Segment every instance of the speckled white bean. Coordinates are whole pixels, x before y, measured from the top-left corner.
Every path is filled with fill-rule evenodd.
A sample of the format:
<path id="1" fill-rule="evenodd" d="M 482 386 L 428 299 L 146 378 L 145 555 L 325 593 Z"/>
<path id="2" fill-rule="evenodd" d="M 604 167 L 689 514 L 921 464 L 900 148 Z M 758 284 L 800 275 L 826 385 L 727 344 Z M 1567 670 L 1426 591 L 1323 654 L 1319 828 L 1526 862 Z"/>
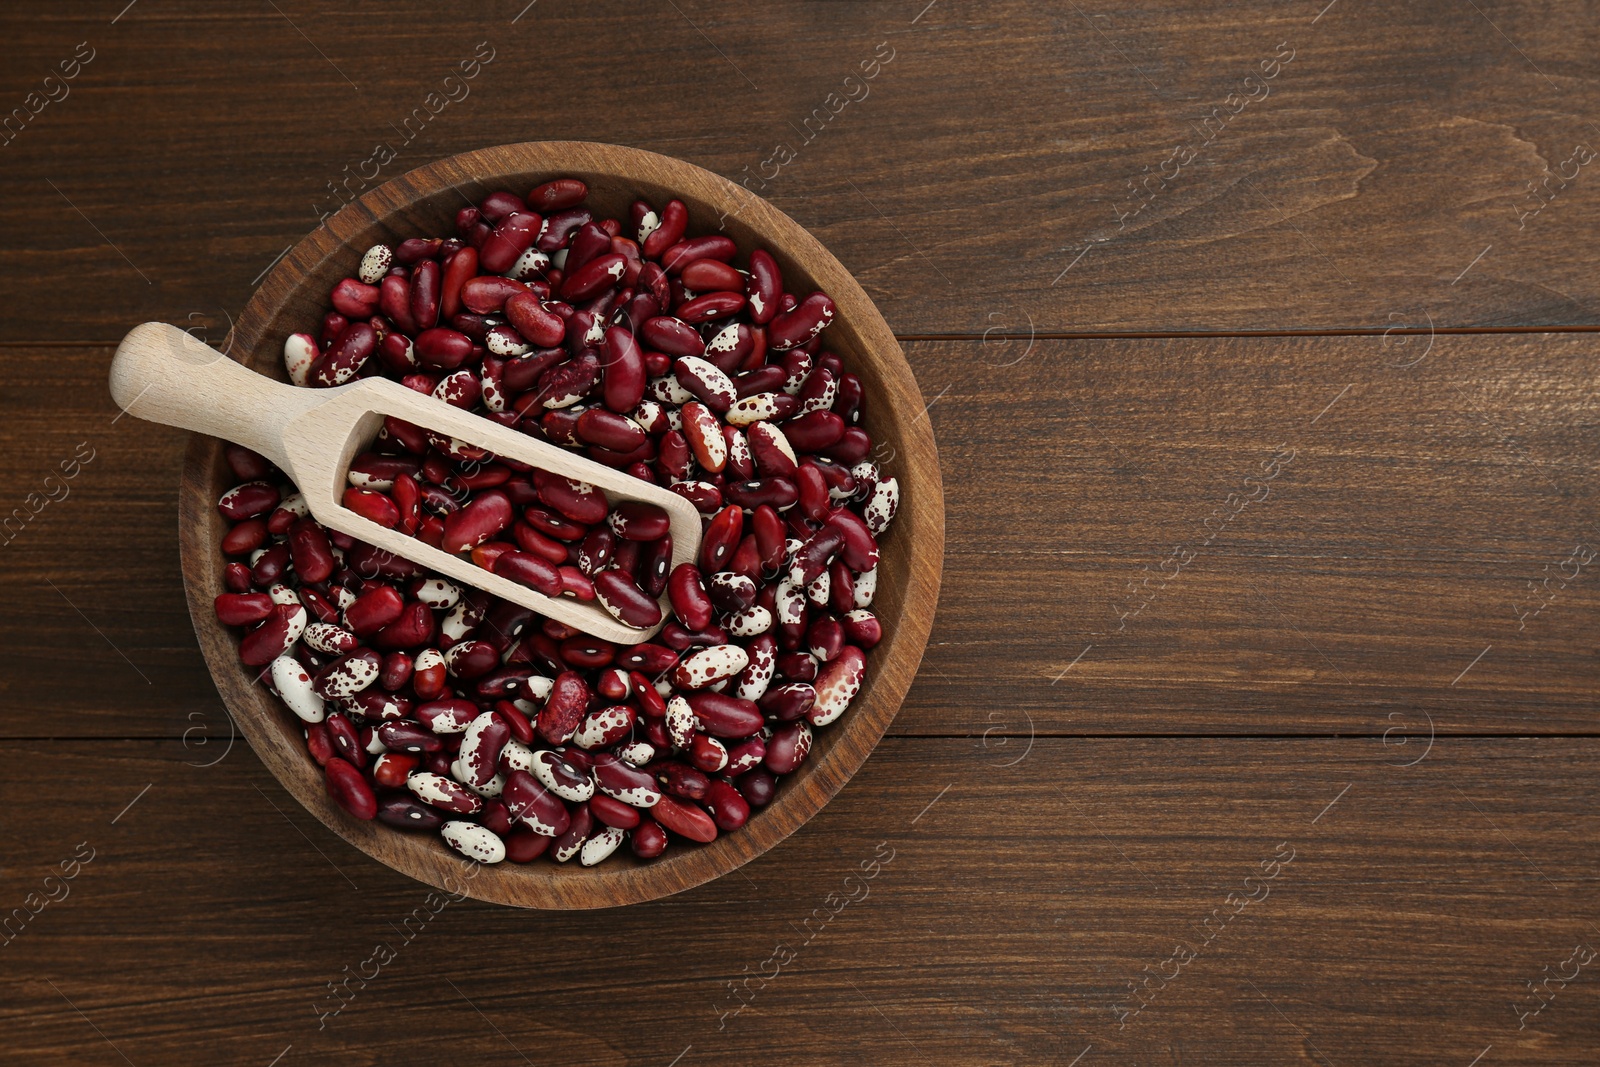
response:
<path id="1" fill-rule="evenodd" d="M 272 685 L 287 706 L 303 721 L 309 723 L 321 723 L 325 718 L 324 699 L 313 690 L 311 676 L 298 661 L 288 656 L 280 656 L 272 662 L 270 670 Z"/>
<path id="2" fill-rule="evenodd" d="M 314 650 L 325 654 L 341 656 L 355 649 L 360 642 L 352 633 L 333 623 L 316 622 L 308 625 L 303 635 L 304 642 Z"/>
<path id="3" fill-rule="evenodd" d="M 481 863 L 492 864 L 502 862 L 506 856 L 505 844 L 500 837 L 483 826 L 463 821 L 451 821 L 444 824 L 440 831 L 441 836 L 448 845 L 464 856 Z"/>
<path id="4" fill-rule="evenodd" d="M 448 581 L 437 577 L 427 579 L 419 584 L 414 596 L 431 608 L 445 610 L 452 608 L 460 599 L 461 593 L 459 587 Z"/>
<path id="5" fill-rule="evenodd" d="M 586 867 L 596 865 L 610 856 L 621 845 L 625 832 L 620 828 L 608 826 L 584 842 L 580 850 L 580 864 Z"/>
<path id="6" fill-rule="evenodd" d="M 865 654 L 855 646 L 846 646 L 834 660 L 823 665 L 814 684 L 816 695 L 815 703 L 806 715 L 807 720 L 818 727 L 830 724 L 842 715 L 861 687 L 865 671 Z"/>
<path id="7" fill-rule="evenodd" d="M 309 333 L 294 333 L 285 340 L 283 354 L 285 366 L 291 384 L 302 387 L 309 383 L 309 372 L 312 365 L 321 354 L 316 341 Z"/>
<path id="8" fill-rule="evenodd" d="M 512 739 L 507 741 L 501 752 L 500 765 L 506 770 L 519 770 L 532 773 L 534 764 L 534 750 L 516 739 Z"/>
<path id="9" fill-rule="evenodd" d="M 897 512 L 899 501 L 899 488 L 897 479 L 890 477 L 878 483 L 871 498 L 862 509 L 862 516 L 873 536 L 880 535 L 888 526 Z"/>
<path id="10" fill-rule="evenodd" d="M 675 694 L 668 699 L 665 723 L 670 741 L 675 748 L 685 749 L 689 746 L 698 727 L 698 721 L 691 707 L 683 697 Z"/>
<path id="11" fill-rule="evenodd" d="M 626 762 L 635 766 L 643 766 L 655 759 L 656 749 L 646 741 L 633 741 L 620 745 L 616 750 L 616 755 Z"/>
<path id="12" fill-rule="evenodd" d="M 724 417 L 725 421 L 732 425 L 743 427 L 765 422 L 773 418 L 777 412 L 776 394 L 767 392 L 755 394 L 739 399 L 729 408 Z"/>
<path id="13" fill-rule="evenodd" d="M 823 570 L 806 589 L 808 600 L 817 607 L 826 607 L 829 601 L 831 582 L 829 570 Z"/>
<path id="14" fill-rule="evenodd" d="M 748 665 L 748 654 L 739 645 L 725 644 L 700 649 L 683 658 L 675 668 L 672 675 L 672 682 L 682 689 L 703 689 L 719 681 L 735 676 Z"/>
<path id="15" fill-rule="evenodd" d="M 757 604 L 727 617 L 724 621 L 725 627 L 730 635 L 743 637 L 756 636 L 769 631 L 774 623 L 771 611 L 759 604 Z"/>
<path id="16" fill-rule="evenodd" d="M 653 379 L 649 383 L 649 394 L 660 403 L 674 407 L 680 407 L 687 402 L 695 400 L 695 396 L 680 384 L 675 377 L 665 376 Z"/>
<path id="17" fill-rule="evenodd" d="M 379 284 L 393 263 L 393 251 L 387 246 L 380 243 L 371 247 L 363 254 L 357 275 L 361 281 L 370 285 Z"/>
<path id="18" fill-rule="evenodd" d="M 854 585 L 854 607 L 859 609 L 871 607 L 875 593 L 877 581 L 877 566 L 857 576 Z"/>
<path id="19" fill-rule="evenodd" d="M 748 668 L 740 676 L 735 695 L 746 700 L 758 700 L 767 692 L 774 675 L 777 654 L 775 648 L 770 647 L 764 642 L 753 643 L 749 650 L 750 662 Z"/>
<path id="20" fill-rule="evenodd" d="M 660 219 L 657 213 L 652 209 L 646 211 L 640 220 L 636 234 L 637 243 L 642 246 L 646 241 L 660 226 Z"/>
<path id="21" fill-rule="evenodd" d="M 552 766 L 552 762 L 561 758 L 549 750 L 542 750 L 534 754 L 532 772 L 541 785 L 561 799 L 575 803 L 587 800 L 594 795 L 595 785 L 592 775 L 580 772 L 580 776 L 576 781 L 564 775 L 558 776 Z"/>

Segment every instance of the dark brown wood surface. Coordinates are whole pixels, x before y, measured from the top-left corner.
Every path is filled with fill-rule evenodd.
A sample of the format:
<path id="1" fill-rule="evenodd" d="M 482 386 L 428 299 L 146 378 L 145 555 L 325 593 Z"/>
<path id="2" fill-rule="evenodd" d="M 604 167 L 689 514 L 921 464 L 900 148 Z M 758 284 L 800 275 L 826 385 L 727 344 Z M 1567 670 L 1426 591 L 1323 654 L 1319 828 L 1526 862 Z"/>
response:
<path id="1" fill-rule="evenodd" d="M 86 40 L 95 57 L 0 150 L 0 431 L 3 510 L 56 494 L 21 531 L 0 537 L 0 746 L 0 920 L 23 908 L 0 940 L 0 1060 L 29 1064 L 572 1063 L 1434 1064 L 1585 1063 L 1600 1057 L 1597 771 L 1596 428 L 1593 168 L 1600 75 L 1592 13 L 1577 3 L 1242 4 L 798 3 L 764 6 L 507 3 L 444 14 L 419 5 L 109 3 L 10 6 L 0 13 L 3 108 L 17 107 Z M 135 321 L 163 318 L 222 339 L 264 270 L 337 202 L 327 187 L 388 140 L 401 150 L 379 179 L 484 144 L 555 138 L 609 140 L 678 156 L 734 179 L 759 174 L 781 141 L 799 149 L 762 191 L 840 256 L 901 335 L 939 443 L 948 510 L 944 585 L 927 658 L 890 735 L 831 805 L 787 841 L 734 874 L 658 903 L 580 915 L 533 915 L 465 900 L 431 913 L 426 889 L 353 851 L 299 808 L 232 732 L 187 620 L 176 550 L 180 434 L 119 416 L 103 389 L 110 346 Z M 482 40 L 495 58 L 409 142 L 397 127 Z M 801 125 L 886 40 L 894 56 L 809 143 Z M 366 971 L 380 943 L 397 951 L 341 1008 L 326 984 Z M 1142 209 L 1127 185 L 1195 154 Z M 94 451 L 71 481 L 47 480 L 84 447 Z"/>

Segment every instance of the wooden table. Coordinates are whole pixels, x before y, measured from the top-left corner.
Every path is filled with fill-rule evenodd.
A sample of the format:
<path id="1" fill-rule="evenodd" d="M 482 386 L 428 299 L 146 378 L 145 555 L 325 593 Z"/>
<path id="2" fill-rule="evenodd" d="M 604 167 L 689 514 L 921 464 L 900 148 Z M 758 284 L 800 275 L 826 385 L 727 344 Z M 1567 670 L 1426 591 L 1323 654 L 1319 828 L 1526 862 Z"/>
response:
<path id="1" fill-rule="evenodd" d="M 101 0 L 8 7 L 0 158 L 2 503 L 37 511 L 2 537 L 0 916 L 24 908 L 0 947 L 0 1060 L 29 1064 L 929 1064 L 1580 1064 L 1600 1057 L 1600 773 L 1595 356 L 1600 69 L 1585 7 L 1514 0 L 1366 3 L 790 3 L 744 12 L 700 0 L 647 4 L 504 1 L 449 18 L 418 5 Z M 231 729 L 199 656 L 182 600 L 173 520 L 181 435 L 118 415 L 103 386 L 111 345 L 136 321 L 171 320 L 219 343 L 262 272 L 349 190 L 472 146 L 531 139 L 598 139 L 670 153 L 748 183 L 813 231 L 860 278 L 904 341 L 940 441 L 949 508 L 944 595 L 923 670 L 889 737 L 842 794 L 803 831 L 733 876 L 657 904 L 579 915 L 525 913 L 438 897 L 347 848 L 283 795 Z"/>

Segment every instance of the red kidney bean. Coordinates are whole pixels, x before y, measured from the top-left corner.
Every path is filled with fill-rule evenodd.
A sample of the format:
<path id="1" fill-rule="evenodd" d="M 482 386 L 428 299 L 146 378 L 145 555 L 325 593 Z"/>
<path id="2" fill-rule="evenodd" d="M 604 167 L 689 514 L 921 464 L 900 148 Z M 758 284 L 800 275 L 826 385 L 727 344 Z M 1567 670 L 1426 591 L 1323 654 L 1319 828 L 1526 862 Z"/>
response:
<path id="1" fill-rule="evenodd" d="M 707 795 L 711 782 L 706 773 L 697 768 L 676 762 L 671 762 L 659 767 L 655 772 L 664 792 L 669 795 L 692 800 L 701 800 Z"/>
<path id="2" fill-rule="evenodd" d="M 243 638 L 240 645 L 240 659 L 249 667 L 264 667 L 286 651 L 298 641 L 307 624 L 307 613 L 300 604 L 274 605 L 271 613 L 258 627 Z"/>
<path id="3" fill-rule="evenodd" d="M 570 273 L 564 278 L 560 290 L 561 299 L 571 302 L 586 300 L 619 283 L 627 267 L 625 256 L 614 253 L 607 253 L 596 257 Z"/>
<path id="4" fill-rule="evenodd" d="M 608 521 L 610 529 L 619 537 L 629 541 L 644 542 L 654 541 L 668 534 L 670 527 L 670 517 L 664 509 L 657 505 L 642 500 L 623 500 L 611 511 Z"/>
<path id="5" fill-rule="evenodd" d="M 274 606 L 272 598 L 266 593 L 225 593 L 216 597 L 214 604 L 218 620 L 225 625 L 242 626 L 265 620 L 272 613 Z"/>
<path id="6" fill-rule="evenodd" d="M 547 213 L 564 210 L 575 207 L 583 202 L 587 195 L 588 190 L 585 183 L 578 179 L 564 178 L 544 183 L 534 188 L 527 196 L 527 204 L 531 209 Z"/>
<path id="7" fill-rule="evenodd" d="M 764 761 L 765 768 L 775 774 L 789 774 L 797 769 L 809 753 L 812 741 L 812 735 L 809 724 L 803 719 L 786 724 L 778 728 L 768 742 L 768 749 Z"/>
<path id="8" fill-rule="evenodd" d="M 704 802 L 719 830 L 725 832 L 737 830 L 745 824 L 750 814 L 750 805 L 732 783 L 717 778 L 711 784 L 709 794 Z"/>
<path id="9" fill-rule="evenodd" d="M 816 704 L 816 690 L 803 681 L 787 681 L 770 689 L 760 699 L 761 711 L 783 723 L 791 723 L 811 711 L 811 705 Z"/>
<path id="10" fill-rule="evenodd" d="M 301 580 L 310 583 L 318 583 L 327 579 L 333 572 L 335 563 L 330 544 L 322 527 L 309 517 L 297 521 L 290 529 L 288 541 L 293 565 Z"/>
<path id="11" fill-rule="evenodd" d="M 654 859 L 663 854 L 667 846 L 667 835 L 653 819 L 643 817 L 639 825 L 629 833 L 630 845 L 635 855 L 642 859 Z"/>
<path id="12" fill-rule="evenodd" d="M 534 246 L 544 220 L 539 214 L 528 212 L 519 212 L 505 216 L 484 241 L 479 252 L 479 258 L 482 269 L 487 273 L 502 274 L 508 270 L 527 249 Z"/>
<path id="13" fill-rule="evenodd" d="M 752 321 L 760 326 L 769 323 L 779 310 L 778 304 L 784 290 L 780 269 L 774 258 L 766 251 L 760 248 L 753 250 L 749 258 L 749 276 L 746 289 Z"/>
<path id="14" fill-rule="evenodd" d="M 337 713 L 327 717 L 324 723 L 337 754 L 357 768 L 364 768 L 367 762 L 367 753 L 361 739 L 359 732 L 345 715 Z"/>
<path id="15" fill-rule="evenodd" d="M 602 226 L 589 222 L 579 227 L 568 246 L 568 250 L 564 268 L 565 273 L 569 277 L 599 256 L 611 251 L 611 236 Z"/>
<path id="16" fill-rule="evenodd" d="M 436 260 L 429 259 L 418 262 L 411 271 L 408 309 L 412 320 L 417 328 L 425 331 L 438 323 L 440 308 L 441 268 Z"/>
<path id="17" fill-rule="evenodd" d="M 559 596 L 563 588 L 563 582 L 557 566 L 545 558 L 533 553 L 514 550 L 502 553 L 494 563 L 493 573 L 527 586 L 546 596 Z"/>
<path id="18" fill-rule="evenodd" d="M 651 810 L 652 818 L 666 829 L 694 841 L 708 843 L 716 839 L 717 826 L 708 814 L 691 802 L 664 795 Z"/>
<path id="19" fill-rule="evenodd" d="M 335 284 L 330 294 L 330 301 L 339 312 L 350 319 L 367 319 L 378 311 L 380 291 L 376 285 L 367 284 L 354 278 L 345 278 Z"/>
<path id="20" fill-rule="evenodd" d="M 640 825 L 641 817 L 639 809 L 605 795 L 596 795 L 587 802 L 591 813 L 602 824 L 623 829 L 632 829 Z"/>
<path id="21" fill-rule="evenodd" d="M 398 507 L 387 496 L 371 490 L 349 487 L 344 491 L 341 502 L 344 507 L 362 518 L 375 523 L 384 528 L 393 528 L 399 524 L 400 516 Z"/>
<path id="22" fill-rule="evenodd" d="M 826 528 L 837 531 L 841 537 L 840 558 L 855 572 L 864 572 L 876 568 L 879 558 L 879 551 L 877 543 L 865 521 L 861 517 L 846 509 L 838 509 L 828 520 Z"/>
<path id="23" fill-rule="evenodd" d="M 378 802 L 376 814 L 377 819 L 392 827 L 413 831 L 433 831 L 440 828 L 445 820 L 439 812 L 423 804 L 410 795 L 396 794 L 386 797 Z"/>
<path id="24" fill-rule="evenodd" d="M 346 607 L 344 613 L 344 624 L 346 629 L 360 637 L 367 637 L 376 633 L 400 618 L 405 605 L 404 597 L 391 586 L 378 584 L 365 591 Z"/>
<path id="25" fill-rule="evenodd" d="M 271 546 L 262 551 L 251 568 L 251 576 L 254 584 L 261 587 L 269 587 L 280 579 L 290 564 L 290 556 L 287 544 L 279 543 Z"/>
<path id="26" fill-rule="evenodd" d="M 512 327 L 531 344 L 541 348 L 549 348 L 560 344 L 566 333 L 566 321 L 552 309 L 548 303 L 540 300 L 533 292 L 522 292 L 510 296 L 505 302 L 504 311 Z"/>
<path id="27" fill-rule="evenodd" d="M 658 228 L 642 241 L 641 251 L 646 259 L 659 259 L 664 252 L 681 240 L 686 229 L 688 218 L 687 209 L 681 200 L 673 199 L 668 202 L 660 213 L 660 222 Z"/>
<path id="28" fill-rule="evenodd" d="M 435 327 L 424 330 L 416 336 L 413 349 L 416 356 L 424 365 L 446 370 L 453 370 L 460 366 L 473 354 L 473 340 L 459 331 L 444 327 Z"/>
<path id="29" fill-rule="evenodd" d="M 627 625 L 643 628 L 653 626 L 660 622 L 662 616 L 660 604 L 644 593 L 629 574 L 620 569 L 612 568 L 596 573 L 592 579 L 599 603 L 609 612 Z"/>
<path id="30" fill-rule="evenodd" d="M 606 795 L 635 807 L 650 808 L 657 804 L 662 795 L 658 784 L 652 775 L 644 770 L 627 764 L 608 752 L 602 752 L 594 755 L 593 772 L 598 790 Z"/>
<path id="31" fill-rule="evenodd" d="M 736 548 L 743 534 L 743 511 L 740 507 L 730 505 L 717 513 L 710 522 L 702 538 L 700 554 L 700 564 L 703 571 L 710 572 L 720 570 Z"/>
<path id="32" fill-rule="evenodd" d="M 578 437 L 585 442 L 620 452 L 630 452 L 646 442 L 648 435 L 634 422 L 625 416 L 603 408 L 593 408 L 584 412 L 577 420 L 576 429 Z"/>
<path id="33" fill-rule="evenodd" d="M 677 274 L 694 262 L 708 258 L 728 262 L 737 254 L 737 247 L 731 238 L 721 235 L 708 235 L 680 241 L 661 253 L 660 260 L 661 266 L 670 274 Z"/>
<path id="34" fill-rule="evenodd" d="M 530 863 L 546 852 L 553 838 L 534 833 L 531 829 L 522 828 L 514 830 L 504 838 L 507 860 L 520 864 Z"/>
<path id="35" fill-rule="evenodd" d="M 612 413 L 627 414 L 638 406 L 644 395 L 646 380 L 643 353 L 632 333 L 620 326 L 610 326 L 604 333 L 604 348 L 606 360 L 603 366 L 603 386 L 602 393 L 605 405 Z"/>
<path id="36" fill-rule="evenodd" d="M 698 769 L 706 773 L 714 773 L 723 769 L 728 764 L 728 754 L 726 746 L 719 740 L 704 734 L 695 734 L 688 755 L 691 763 Z"/>
<path id="37" fill-rule="evenodd" d="M 685 287 L 700 293 L 726 292 L 745 293 L 746 278 L 730 265 L 711 258 L 706 258 L 688 262 L 679 273 Z"/>
<path id="38" fill-rule="evenodd" d="M 745 304 L 745 298 L 742 293 L 730 292 L 715 292 L 701 295 L 678 305 L 674 310 L 674 317 L 686 323 L 697 325 L 730 317 L 743 309 Z"/>
<path id="39" fill-rule="evenodd" d="M 263 482 L 251 482 L 231 488 L 218 499 L 218 511 L 227 519 L 237 522 L 267 514 L 278 506 L 280 499 L 278 488 Z"/>
<path id="40" fill-rule="evenodd" d="M 445 653 L 445 660 L 448 673 L 463 680 L 473 680 L 486 674 L 495 667 L 499 659 L 499 653 L 495 646 L 489 642 L 469 638 L 452 645 Z"/>
<path id="41" fill-rule="evenodd" d="M 377 728 L 377 737 L 393 752 L 424 753 L 439 751 L 443 746 L 443 741 L 436 735 L 415 722 L 396 721 L 381 723 Z"/>
<path id="42" fill-rule="evenodd" d="M 735 243 L 723 234 L 689 238 L 681 200 L 654 218 L 648 204 L 634 204 L 627 229 L 582 207 L 583 183 L 559 179 L 521 197 L 495 191 L 456 218 L 461 239 L 419 239 L 396 245 L 391 274 L 369 252 L 316 331 L 284 347 L 293 381 L 327 386 L 374 372 L 678 492 L 707 517 L 699 565 L 686 565 L 682 590 L 670 574 L 672 542 L 664 513 L 630 507 L 614 512 L 603 493 L 388 417 L 374 450 L 351 463 L 352 503 L 386 523 L 502 574 L 526 572 L 548 591 L 630 607 L 640 620 L 659 620 L 663 592 L 677 612 L 656 641 L 620 649 L 471 590 L 447 595 L 410 562 L 316 525 L 272 483 L 283 477 L 259 456 L 228 454 L 243 488 L 232 491 L 226 549 L 253 560 L 225 567 L 225 588 L 253 599 L 217 602 L 218 616 L 255 628 L 241 640 L 241 658 L 265 665 L 280 654 L 338 703 L 331 725 L 306 726 L 307 748 L 318 762 L 364 760 L 370 742 L 385 749 L 367 781 L 408 790 L 376 806 L 394 826 L 441 829 L 453 848 L 486 861 L 526 861 L 549 849 L 557 861 L 599 862 L 628 834 L 638 856 L 660 855 L 671 831 L 706 840 L 772 799 L 776 767 L 798 768 L 811 743 L 807 728 L 841 714 L 862 683 L 864 652 L 883 637 L 870 605 L 879 534 L 891 517 L 899 488 L 869 461 L 873 440 L 859 425 L 862 385 L 820 341 L 835 310 L 824 294 L 788 295 L 775 259 L 763 249 L 750 253 L 747 276 L 734 268 Z M 413 780 L 482 784 L 543 767 L 530 747 L 568 741 L 597 748 L 569 750 L 578 783 L 546 796 L 568 823 L 555 842 L 513 821 L 510 801 L 465 796 L 456 822 L 412 798 Z M 626 789 L 627 768 L 673 766 L 702 780 L 656 821 L 595 790 L 587 768 L 599 764 Z M 474 721 L 503 746 L 488 760 L 466 733 Z M 562 270 L 548 256 L 564 248 Z"/>
<path id="43" fill-rule="evenodd" d="M 466 282 L 478 273 L 479 253 L 477 249 L 466 247 L 455 252 L 446 263 L 441 283 L 440 306 L 441 316 L 446 320 L 454 318 L 462 309 L 461 293 Z"/>
<path id="44" fill-rule="evenodd" d="M 267 522 L 259 518 L 246 520 L 236 525 L 224 537 L 221 546 L 224 553 L 230 555 L 244 555 L 255 551 L 267 541 L 269 534 Z"/>
<path id="45" fill-rule="evenodd" d="M 763 768 L 756 768 L 736 778 L 736 785 L 741 794 L 752 807 L 763 807 L 770 803 L 776 791 L 776 781 L 772 774 Z"/>
<path id="46" fill-rule="evenodd" d="M 824 328 L 832 322 L 836 309 L 834 303 L 824 292 L 812 292 L 793 309 L 777 315 L 771 320 L 769 327 L 769 344 L 774 350 L 783 351 L 803 345 L 819 335 Z"/>
<path id="47" fill-rule="evenodd" d="M 846 431 L 844 420 L 831 411 L 812 411 L 790 420 L 781 427 L 785 436 L 794 449 L 809 452 L 819 451 L 837 443 Z"/>
<path id="48" fill-rule="evenodd" d="M 691 693 L 688 698 L 690 706 L 706 732 L 714 737 L 739 740 L 748 737 L 760 730 L 763 724 L 763 717 L 755 702 L 717 693 Z"/>
<path id="49" fill-rule="evenodd" d="M 395 621 L 384 627 L 370 638 L 374 646 L 387 649 L 407 648 L 420 646 L 432 641 L 436 630 L 434 617 L 430 609 L 419 601 L 412 601 L 403 605 L 400 615 Z"/>
<path id="50" fill-rule="evenodd" d="M 646 594 L 657 600 L 665 591 L 673 553 L 673 542 L 670 533 L 645 544 L 635 570 L 639 584 Z"/>
<path id="51" fill-rule="evenodd" d="M 374 819 L 378 812 L 377 801 L 373 790 L 359 771 L 347 761 L 336 757 L 328 760 L 324 768 L 328 793 L 344 810 L 356 818 L 366 820 Z"/>
<path id="52" fill-rule="evenodd" d="M 640 338 L 653 349 L 675 356 L 701 356 L 705 350 L 705 344 L 698 332 L 685 322 L 670 316 L 657 316 L 646 320 L 639 328 Z"/>
<path id="53" fill-rule="evenodd" d="M 503 491 L 491 490 L 475 497 L 459 510 L 446 517 L 442 549 L 455 555 L 479 546 L 510 526 L 513 516 L 513 510 L 509 499 Z"/>

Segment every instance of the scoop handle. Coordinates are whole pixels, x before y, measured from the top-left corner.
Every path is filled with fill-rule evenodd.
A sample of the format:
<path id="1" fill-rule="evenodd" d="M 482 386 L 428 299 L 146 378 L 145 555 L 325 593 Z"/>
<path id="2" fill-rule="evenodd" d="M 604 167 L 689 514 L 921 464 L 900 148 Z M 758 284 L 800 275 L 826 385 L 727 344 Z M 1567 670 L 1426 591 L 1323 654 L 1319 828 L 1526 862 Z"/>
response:
<path id="1" fill-rule="evenodd" d="M 126 412 L 144 420 L 207 434 L 242 445 L 258 452 L 285 471 L 289 469 L 283 434 L 289 422 L 327 399 L 319 391 L 295 388 L 253 372 L 173 325 L 149 321 L 132 329 L 119 344 L 110 366 L 110 391 L 115 402 Z"/>

